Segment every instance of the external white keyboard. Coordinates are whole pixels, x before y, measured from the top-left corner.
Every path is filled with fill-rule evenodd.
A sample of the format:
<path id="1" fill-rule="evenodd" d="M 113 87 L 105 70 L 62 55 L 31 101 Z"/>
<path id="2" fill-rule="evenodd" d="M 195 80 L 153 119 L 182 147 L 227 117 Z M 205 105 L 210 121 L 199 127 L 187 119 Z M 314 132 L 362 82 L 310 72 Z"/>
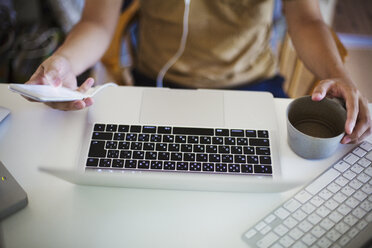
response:
<path id="1" fill-rule="evenodd" d="M 284 203 L 267 215 L 244 234 L 243 238 L 250 246 L 263 248 L 270 247 L 359 247 L 372 239 L 372 156 L 372 143 L 363 142 L 319 176 Z"/>

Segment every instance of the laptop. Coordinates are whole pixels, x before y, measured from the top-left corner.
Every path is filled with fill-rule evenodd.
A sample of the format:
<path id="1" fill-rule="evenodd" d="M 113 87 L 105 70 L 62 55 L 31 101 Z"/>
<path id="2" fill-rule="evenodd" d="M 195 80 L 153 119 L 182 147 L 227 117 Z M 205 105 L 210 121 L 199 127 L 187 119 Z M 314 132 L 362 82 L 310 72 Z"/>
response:
<path id="1" fill-rule="evenodd" d="M 6 168 L 0 160 L 0 221 L 4 219 L 10 215 L 20 210 L 26 206 L 28 202 L 27 194 L 25 192 L 15 179 Z"/>
<path id="2" fill-rule="evenodd" d="M 76 184 L 90 185 L 166 189 L 251 192 L 268 192 L 283 191 L 297 186 L 298 182 L 282 182 L 278 143 L 278 128 L 273 97 L 270 93 L 227 90 L 219 90 L 199 89 L 195 90 L 125 86 L 106 89 L 95 98 L 95 104 L 89 108 L 86 132 L 83 136 L 80 157 L 74 169 L 58 168 L 41 168 L 45 171 Z"/>

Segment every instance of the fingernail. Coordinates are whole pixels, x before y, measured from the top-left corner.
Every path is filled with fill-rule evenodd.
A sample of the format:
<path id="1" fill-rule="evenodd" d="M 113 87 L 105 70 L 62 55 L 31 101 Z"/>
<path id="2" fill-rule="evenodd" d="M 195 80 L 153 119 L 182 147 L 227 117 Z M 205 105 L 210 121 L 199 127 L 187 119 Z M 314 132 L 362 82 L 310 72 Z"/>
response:
<path id="1" fill-rule="evenodd" d="M 343 144 L 346 144 L 350 142 L 352 140 L 348 137 L 344 137 L 343 142 Z"/>

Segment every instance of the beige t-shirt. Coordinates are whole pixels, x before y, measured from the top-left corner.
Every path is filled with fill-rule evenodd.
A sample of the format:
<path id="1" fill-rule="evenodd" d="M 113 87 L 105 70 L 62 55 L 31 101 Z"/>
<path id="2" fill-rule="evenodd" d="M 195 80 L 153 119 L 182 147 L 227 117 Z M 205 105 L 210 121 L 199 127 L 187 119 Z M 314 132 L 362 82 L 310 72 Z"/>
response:
<path id="1" fill-rule="evenodd" d="M 270 48 L 270 40 L 274 0 L 191 0 L 188 25 L 189 31 L 184 52 L 174 65 L 169 69 L 164 79 L 184 86 L 198 88 L 227 88 L 273 76 L 276 70 L 276 61 Z M 140 9 L 139 46 L 136 67 L 143 74 L 155 79 L 161 69 L 177 51 L 181 40 L 183 26 L 184 0 L 142 0 Z"/>

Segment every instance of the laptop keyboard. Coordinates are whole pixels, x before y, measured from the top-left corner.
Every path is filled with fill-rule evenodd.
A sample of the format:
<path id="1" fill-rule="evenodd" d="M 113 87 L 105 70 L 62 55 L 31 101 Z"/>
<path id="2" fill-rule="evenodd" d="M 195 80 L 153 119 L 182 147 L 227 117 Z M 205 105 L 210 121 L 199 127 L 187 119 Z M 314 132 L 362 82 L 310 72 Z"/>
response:
<path id="1" fill-rule="evenodd" d="M 157 171 L 235 174 L 244 175 L 272 175 L 272 163 L 270 145 L 270 139 L 268 130 L 200 128 L 161 126 L 137 125 L 95 124 L 93 129 L 87 161 L 86 168 Z"/>

